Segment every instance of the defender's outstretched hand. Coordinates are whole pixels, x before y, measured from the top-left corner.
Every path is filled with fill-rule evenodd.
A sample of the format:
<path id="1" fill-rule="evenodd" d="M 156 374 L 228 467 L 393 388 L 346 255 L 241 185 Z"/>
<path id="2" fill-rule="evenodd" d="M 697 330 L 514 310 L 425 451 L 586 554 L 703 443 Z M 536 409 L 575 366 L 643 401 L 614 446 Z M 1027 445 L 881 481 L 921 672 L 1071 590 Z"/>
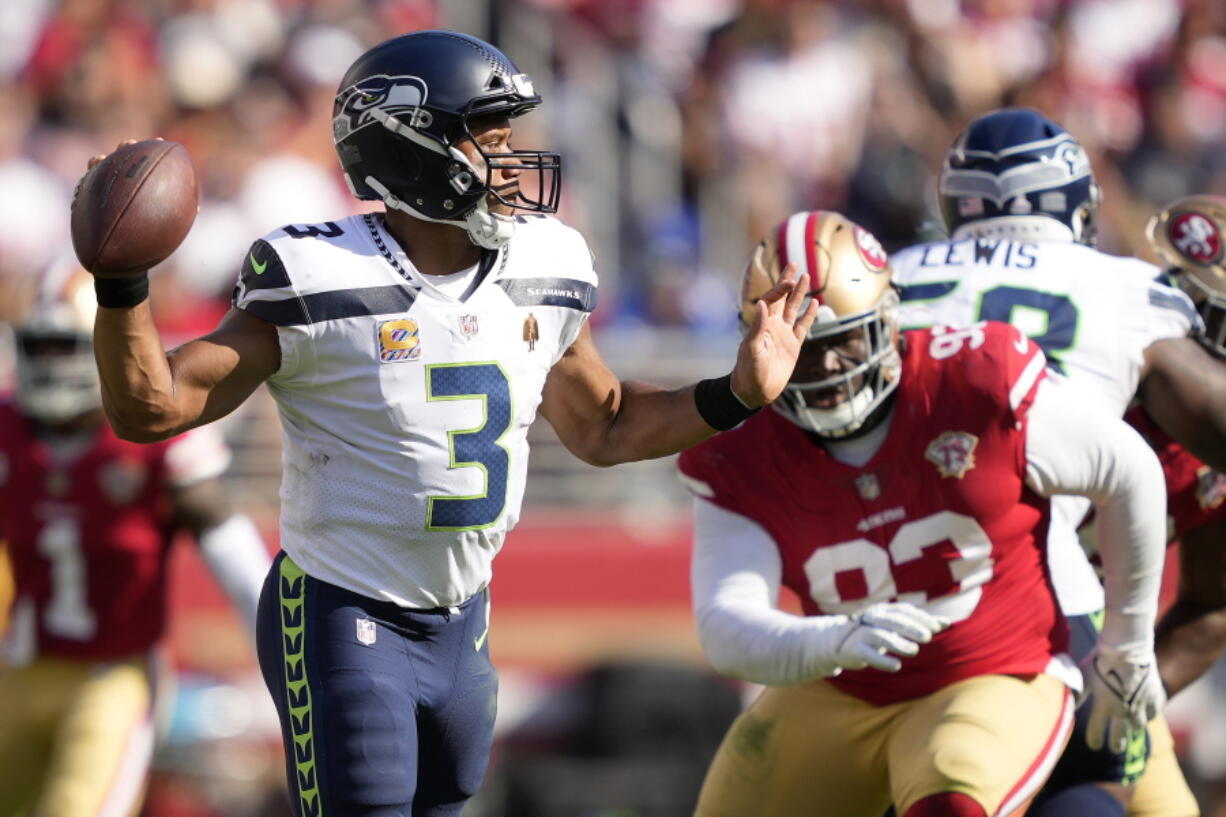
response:
<path id="1" fill-rule="evenodd" d="M 731 376 L 731 386 L 737 397 L 751 409 L 770 403 L 780 395 L 791 377 L 803 343 L 816 315 L 818 304 L 816 299 L 812 299 L 802 314 L 801 307 L 809 292 L 810 278 L 806 272 L 797 279 L 795 264 L 788 264 L 778 283 L 757 301 L 755 318 L 739 347 L 737 361 Z"/>

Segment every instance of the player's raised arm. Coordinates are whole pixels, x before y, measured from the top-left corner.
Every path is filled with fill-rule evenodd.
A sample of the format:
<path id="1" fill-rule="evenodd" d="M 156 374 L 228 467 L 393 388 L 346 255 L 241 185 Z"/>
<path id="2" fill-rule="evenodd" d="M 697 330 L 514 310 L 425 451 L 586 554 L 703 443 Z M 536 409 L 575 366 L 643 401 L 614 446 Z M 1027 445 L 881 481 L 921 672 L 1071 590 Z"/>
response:
<path id="1" fill-rule="evenodd" d="M 280 354 L 275 327 L 238 309 L 231 309 L 212 333 L 165 353 L 146 301 L 133 307 L 100 307 L 95 324 L 95 350 L 102 382 L 104 410 L 117 435 L 140 443 L 168 438 L 185 430 L 217 420 L 234 410 L 279 366 Z"/>
<path id="2" fill-rule="evenodd" d="M 279 366 L 280 355 L 275 326 L 233 309 L 213 333 L 166 354 L 148 306 L 148 270 L 168 257 L 185 237 L 196 215 L 197 199 L 195 175 L 185 149 L 171 141 L 124 142 L 112 155 L 93 157 L 74 197 L 72 217 L 73 244 L 82 265 L 94 275 L 99 307 L 95 325 L 95 352 L 101 377 L 104 412 L 118 435 L 141 443 L 167 438 L 184 430 L 218 419 L 234 409 Z"/>
<path id="3" fill-rule="evenodd" d="M 780 395 L 792 372 L 799 350 L 817 311 L 816 301 L 801 309 L 809 290 L 809 275 L 797 276 L 790 266 L 751 308 L 752 321 L 739 348 L 737 362 L 730 375 L 670 391 L 644 383 L 619 380 L 604 363 L 586 327 L 548 375 L 540 409 L 570 451 L 587 462 L 602 466 L 668 455 L 692 446 L 719 430 L 731 428 Z"/>

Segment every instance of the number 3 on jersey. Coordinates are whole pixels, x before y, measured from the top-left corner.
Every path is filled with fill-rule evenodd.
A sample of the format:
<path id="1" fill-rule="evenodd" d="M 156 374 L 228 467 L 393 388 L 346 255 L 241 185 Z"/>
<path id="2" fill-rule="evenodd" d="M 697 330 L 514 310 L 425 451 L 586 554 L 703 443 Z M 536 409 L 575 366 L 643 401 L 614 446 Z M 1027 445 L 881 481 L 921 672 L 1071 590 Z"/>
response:
<path id="1" fill-rule="evenodd" d="M 505 507 L 510 458 L 509 450 L 499 442 L 511 425 L 512 405 L 508 377 L 497 362 L 431 364 L 426 369 L 427 401 L 481 400 L 484 408 L 484 421 L 474 428 L 448 432 L 450 468 L 479 468 L 484 473 L 485 489 L 483 493 L 466 496 L 430 496 L 426 516 L 426 530 L 473 530 L 491 526 L 499 519 Z"/>
<path id="2" fill-rule="evenodd" d="M 871 603 L 896 601 L 912 603 L 957 622 L 969 618 L 979 603 L 983 585 L 992 578 L 994 564 L 990 538 L 974 518 L 950 511 L 943 511 L 924 518 L 905 523 L 896 531 L 886 548 L 863 538 L 817 549 L 804 565 L 811 595 L 825 613 L 855 613 Z"/>

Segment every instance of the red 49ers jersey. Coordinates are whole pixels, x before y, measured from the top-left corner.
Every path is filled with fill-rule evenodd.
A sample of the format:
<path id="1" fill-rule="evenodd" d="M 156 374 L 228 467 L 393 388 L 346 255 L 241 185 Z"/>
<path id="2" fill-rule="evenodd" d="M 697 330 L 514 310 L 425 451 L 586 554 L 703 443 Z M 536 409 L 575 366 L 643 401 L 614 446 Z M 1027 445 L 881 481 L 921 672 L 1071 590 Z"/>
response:
<path id="1" fill-rule="evenodd" d="M 72 658 L 107 659 L 135 653 L 149 648 L 164 632 L 167 558 L 172 534 L 168 455 L 182 438 L 143 446 L 118 439 L 105 424 L 81 454 L 58 466 L 46 444 L 34 434 L 29 421 L 9 405 L 0 405 L 0 530 L 9 544 L 18 600 L 31 605 L 35 619 L 38 654 Z"/>
<path id="2" fill-rule="evenodd" d="M 846 671 L 829 681 L 844 691 L 877 705 L 923 696 L 963 678 L 990 673 L 1029 674 L 1043 671 L 1067 643 L 1067 632 L 1046 573 L 1044 553 L 1048 503 L 1024 486 L 1026 417 L 1038 384 L 1044 376 L 1044 359 L 1037 347 L 1006 324 L 981 323 L 958 329 L 943 327 L 906 333 L 902 372 L 890 427 L 880 449 L 862 469 L 840 463 L 804 431 L 774 411 L 763 411 L 733 430 L 710 439 L 680 456 L 681 472 L 709 487 L 709 501 L 758 522 L 773 538 L 782 558 L 783 584 L 797 593 L 807 614 L 853 613 L 877 601 L 910 601 L 955 622 L 892 674 L 870 669 Z"/>
<path id="3" fill-rule="evenodd" d="M 1168 513 L 1174 522 L 1174 539 L 1179 539 L 1189 530 L 1226 519 L 1226 476 L 1214 470 L 1186 450 L 1157 425 L 1143 409 L 1139 407 L 1130 410 L 1124 417 L 1151 445 L 1163 467 L 1168 499 Z"/>

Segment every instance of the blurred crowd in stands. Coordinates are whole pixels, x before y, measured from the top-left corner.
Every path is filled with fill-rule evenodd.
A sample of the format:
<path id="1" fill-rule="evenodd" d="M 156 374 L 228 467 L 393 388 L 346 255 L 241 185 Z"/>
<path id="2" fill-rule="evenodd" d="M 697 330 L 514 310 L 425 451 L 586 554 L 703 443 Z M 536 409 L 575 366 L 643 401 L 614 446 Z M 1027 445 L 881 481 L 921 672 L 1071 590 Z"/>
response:
<path id="1" fill-rule="evenodd" d="M 748 246 L 783 215 L 798 208 L 840 208 L 895 248 L 935 231 L 932 176 L 953 135 L 972 117 L 999 104 L 1033 105 L 1063 124 L 1087 146 L 1105 194 L 1100 246 L 1118 254 L 1137 252 L 1142 224 L 1155 206 L 1185 193 L 1226 190 L 1226 7 L 1216 0 L 685 0 L 57 0 L 6 0 L 0 18 L 0 274 L 11 287 L 64 253 L 70 192 L 88 157 L 126 138 L 159 135 L 182 142 L 192 153 L 203 185 L 200 217 L 185 246 L 157 277 L 157 305 L 168 330 L 193 331 L 212 322 L 225 303 L 239 260 L 252 239 L 281 224 L 332 219 L 356 209 L 337 171 L 328 133 L 331 97 L 344 68 L 367 46 L 391 34 L 426 27 L 461 27 L 495 40 L 535 77 L 547 101 L 519 133 L 520 141 L 555 145 L 567 158 L 564 215 L 592 238 L 603 276 L 601 322 L 725 331 L 732 323 L 736 272 Z M 4 310 L 20 309 L 21 298 L 5 298 Z"/>
<path id="2" fill-rule="evenodd" d="M 184 246 L 153 275 L 153 307 L 169 341 L 208 330 L 224 311 L 241 260 L 252 240 L 282 224 L 322 222 L 370 207 L 348 195 L 329 139 L 332 98 L 344 69 L 367 47 L 394 34 L 422 28 L 459 28 L 497 43 L 534 79 L 546 102 L 540 111 L 515 123 L 518 144 L 560 149 L 565 168 L 562 216 L 587 235 L 597 256 L 602 302 L 592 321 L 601 329 L 684 330 L 695 348 L 735 334 L 737 287 L 743 258 L 762 234 L 788 213 L 802 208 L 836 208 L 873 231 L 890 251 L 942 232 L 935 209 L 934 176 L 955 134 L 973 117 L 999 105 L 1032 105 L 1068 128 L 1088 150 L 1104 194 L 1098 246 L 1115 254 L 1143 253 L 1143 223 L 1159 205 L 1192 192 L 1226 193 L 1226 3 L 1217 0 L 96 0 L 3 0 L 0 4 L 0 322 L 20 319 L 41 270 L 72 258 L 67 229 L 72 188 L 90 155 L 110 151 L 121 139 L 160 136 L 185 144 L 194 160 L 201 184 L 201 212 Z M 1226 778 L 1225 728 L 1203 733 L 1202 776 Z M 1189 706 L 1214 708 L 1212 700 L 1189 696 Z"/>

